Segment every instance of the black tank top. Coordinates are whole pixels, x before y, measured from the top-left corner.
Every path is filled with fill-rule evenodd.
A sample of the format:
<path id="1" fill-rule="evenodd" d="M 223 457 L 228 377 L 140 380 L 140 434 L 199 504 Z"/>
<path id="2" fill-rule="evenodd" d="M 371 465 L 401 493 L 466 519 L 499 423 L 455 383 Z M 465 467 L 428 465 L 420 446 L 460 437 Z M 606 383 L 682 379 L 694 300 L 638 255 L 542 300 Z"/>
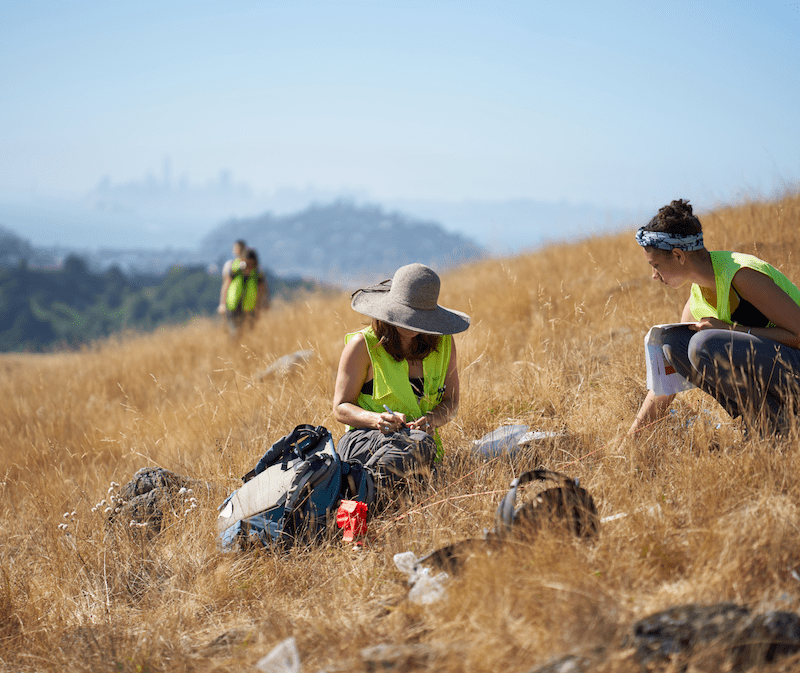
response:
<path id="1" fill-rule="evenodd" d="M 417 397 L 420 398 L 424 396 L 424 378 L 410 378 L 409 381 L 414 392 Z M 372 396 L 374 391 L 374 379 L 371 379 L 363 384 L 360 392 L 365 395 Z"/>

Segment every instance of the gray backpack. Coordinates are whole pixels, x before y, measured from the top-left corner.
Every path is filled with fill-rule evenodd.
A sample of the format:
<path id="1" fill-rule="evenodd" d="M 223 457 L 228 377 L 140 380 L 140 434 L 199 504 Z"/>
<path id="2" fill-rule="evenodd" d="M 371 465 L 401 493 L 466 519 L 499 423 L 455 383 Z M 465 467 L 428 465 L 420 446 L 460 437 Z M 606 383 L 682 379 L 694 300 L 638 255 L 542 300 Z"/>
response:
<path id="1" fill-rule="evenodd" d="M 325 427 L 305 424 L 299 426 L 273 444 L 252 470 L 242 477 L 243 486 L 229 495 L 219 508 L 218 525 L 219 538 L 222 548 L 227 550 L 258 546 L 279 546 L 286 549 L 300 542 L 312 542 L 322 537 L 342 499 L 358 500 L 369 505 L 375 501 L 374 476 L 372 471 L 359 463 L 341 461 L 336 451 L 331 434 Z"/>

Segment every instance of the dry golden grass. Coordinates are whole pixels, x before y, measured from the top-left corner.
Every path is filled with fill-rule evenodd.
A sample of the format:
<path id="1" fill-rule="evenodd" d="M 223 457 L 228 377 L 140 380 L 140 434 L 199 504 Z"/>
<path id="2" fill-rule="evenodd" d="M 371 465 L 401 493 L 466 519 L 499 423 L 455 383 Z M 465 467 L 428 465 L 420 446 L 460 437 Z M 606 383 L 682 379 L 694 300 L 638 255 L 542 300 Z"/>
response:
<path id="1" fill-rule="evenodd" d="M 308 296 L 291 304 L 279 304 L 237 345 L 210 319 L 145 335 L 126 335 L 71 353 L 2 356 L 0 402 L 0 670 L 244 671 L 290 634 L 296 637 L 305 671 L 364 670 L 359 649 L 379 643 L 427 644 L 436 655 L 422 669 L 441 671 L 526 671 L 562 653 L 591 653 L 615 643 L 635 619 L 679 603 L 732 600 L 760 609 L 800 610 L 798 581 L 791 576 L 800 559 L 800 456 L 795 439 L 748 442 L 712 400 L 696 391 L 682 395 L 671 418 L 647 428 L 621 449 L 618 443 L 645 394 L 642 337 L 651 324 L 676 320 L 686 297 L 657 285 L 630 231 L 512 258 L 466 266 L 443 275 L 442 304 L 470 312 L 474 325 L 458 339 L 462 386 L 461 414 L 443 433 L 447 455 L 430 491 L 416 494 L 406 510 L 373 518 L 367 547 L 357 552 L 337 540 L 287 555 L 220 553 L 215 544 L 216 507 L 270 443 L 302 421 L 326 425 L 338 439 L 343 430 L 333 419 L 329 404 L 344 334 L 363 325 L 344 294 Z M 544 535 L 533 545 L 470 563 L 442 600 L 424 607 L 405 600 L 405 579 L 391 563 L 394 553 L 410 550 L 420 555 L 449 542 L 481 535 L 514 474 L 542 464 L 580 478 L 605 516 L 626 511 L 631 515 L 605 524 L 598 540 L 591 546 Z M 147 542 L 124 526 L 108 527 L 101 506 L 111 482 L 125 483 L 140 466 L 158 465 L 211 483 L 198 497 L 201 508 L 172 518 L 163 534 Z M 708 247 L 757 253 L 800 281 L 800 196 L 773 202 L 754 202 L 719 210 L 703 218 Z M 515 460 L 482 461 L 470 454 L 471 441 L 512 421 L 564 434 Z M 283 354 L 313 348 L 315 357 L 295 374 L 262 378 L 256 375 Z M 609 656 L 600 671 L 633 671 L 629 659 Z"/>

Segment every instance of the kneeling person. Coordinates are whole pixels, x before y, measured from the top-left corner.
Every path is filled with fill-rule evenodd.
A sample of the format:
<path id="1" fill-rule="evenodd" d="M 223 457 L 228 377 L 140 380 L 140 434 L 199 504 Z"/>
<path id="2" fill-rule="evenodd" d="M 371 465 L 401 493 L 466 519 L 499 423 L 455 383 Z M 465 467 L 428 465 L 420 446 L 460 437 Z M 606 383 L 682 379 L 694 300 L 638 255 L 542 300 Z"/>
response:
<path id="1" fill-rule="evenodd" d="M 333 403 L 333 412 L 337 420 L 349 426 L 337 448 L 342 460 L 356 460 L 376 470 L 379 480 L 379 489 L 384 497 L 406 486 L 410 479 L 421 479 L 428 474 L 442 451 L 437 429 L 456 417 L 459 399 L 459 382 L 455 342 L 451 335 L 467 330 L 470 320 L 468 315 L 437 305 L 441 280 L 433 270 L 424 265 L 415 263 L 399 268 L 392 280 L 360 290 L 353 294 L 352 309 L 373 319 L 371 326 L 347 335 L 338 370 Z"/>

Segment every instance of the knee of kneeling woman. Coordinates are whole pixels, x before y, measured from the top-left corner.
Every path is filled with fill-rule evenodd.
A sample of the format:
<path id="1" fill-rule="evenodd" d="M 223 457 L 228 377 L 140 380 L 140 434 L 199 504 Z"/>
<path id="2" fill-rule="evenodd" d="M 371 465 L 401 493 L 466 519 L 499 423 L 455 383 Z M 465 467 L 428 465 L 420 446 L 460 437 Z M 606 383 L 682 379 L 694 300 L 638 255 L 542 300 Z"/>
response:
<path id="1" fill-rule="evenodd" d="M 700 330 L 690 340 L 688 346 L 688 359 L 696 370 L 701 371 L 711 364 L 719 365 L 723 362 L 730 362 L 730 339 L 728 330 Z"/>
<path id="2" fill-rule="evenodd" d="M 418 454 L 418 458 L 423 464 L 432 465 L 435 461 L 437 449 L 436 443 L 433 437 L 429 434 L 420 430 L 411 430 L 409 435 L 414 444 L 414 450 Z"/>

